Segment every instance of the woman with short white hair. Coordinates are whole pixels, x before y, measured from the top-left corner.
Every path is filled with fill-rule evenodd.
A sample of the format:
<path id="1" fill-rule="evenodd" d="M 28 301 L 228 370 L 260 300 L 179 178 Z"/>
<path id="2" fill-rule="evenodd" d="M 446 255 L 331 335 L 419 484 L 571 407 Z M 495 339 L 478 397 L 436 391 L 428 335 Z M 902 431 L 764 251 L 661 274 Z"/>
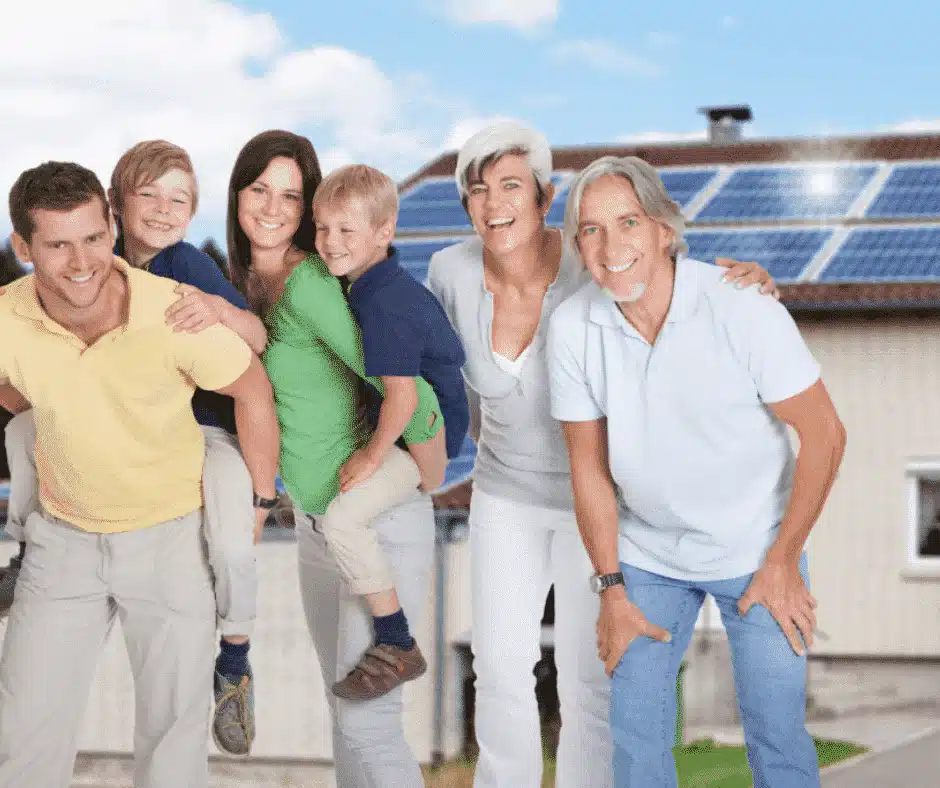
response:
<path id="1" fill-rule="evenodd" d="M 565 249 L 561 233 L 544 221 L 554 196 L 551 150 L 544 136 L 521 123 L 507 122 L 490 126 L 469 139 L 457 157 L 457 188 L 478 237 L 437 252 L 431 261 L 427 284 L 441 301 L 466 350 L 465 378 L 471 409 L 471 437 L 478 443 L 470 515 L 474 670 L 476 675 L 475 728 L 480 751 L 475 776 L 476 788 L 537 788 L 541 783 L 543 757 L 533 669 L 540 657 L 541 620 L 549 587 L 555 587 L 555 657 L 562 722 L 557 756 L 556 785 L 560 788 L 604 788 L 612 785 L 612 748 L 609 721 L 609 682 L 596 653 L 595 626 L 599 610 L 598 596 L 590 583 L 593 567 L 580 539 L 575 518 L 568 456 L 560 426 L 551 418 L 545 340 L 549 318 L 556 307 L 588 280 L 578 257 Z M 744 285 L 764 282 L 764 290 L 774 290 L 766 270 L 754 263 L 733 264 L 727 277 Z"/>

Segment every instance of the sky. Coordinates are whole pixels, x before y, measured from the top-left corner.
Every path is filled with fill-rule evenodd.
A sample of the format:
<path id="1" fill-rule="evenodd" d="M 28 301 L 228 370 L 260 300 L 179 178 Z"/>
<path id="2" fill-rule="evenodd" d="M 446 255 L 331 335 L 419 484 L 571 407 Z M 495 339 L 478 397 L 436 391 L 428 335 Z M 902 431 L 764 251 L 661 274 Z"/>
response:
<path id="1" fill-rule="evenodd" d="M 935 55 L 940 6 L 918 0 L 887 5 L 793 0 L 771 3 L 674 0 L 670 3 L 628 3 L 621 0 L 293 0 L 86 0 L 68 5 L 60 0 L 32 0 L 3 9 L 0 60 L 0 184 L 5 193 L 20 171 L 48 159 L 74 160 L 94 169 L 106 184 L 120 153 L 141 139 L 166 138 L 190 150 L 200 181 L 200 207 L 188 238 L 197 244 L 210 235 L 223 245 L 226 184 L 237 151 L 254 134 L 268 128 L 286 128 L 311 137 L 325 171 L 348 162 L 368 162 L 400 181 L 496 118 L 518 118 L 539 127 L 554 145 L 704 138 L 705 120 L 696 110 L 703 106 L 748 102 L 755 113 L 745 137 L 851 134 L 940 129 L 940 59 Z M 9 233 L 9 219 L 1 212 L 0 233 Z"/>

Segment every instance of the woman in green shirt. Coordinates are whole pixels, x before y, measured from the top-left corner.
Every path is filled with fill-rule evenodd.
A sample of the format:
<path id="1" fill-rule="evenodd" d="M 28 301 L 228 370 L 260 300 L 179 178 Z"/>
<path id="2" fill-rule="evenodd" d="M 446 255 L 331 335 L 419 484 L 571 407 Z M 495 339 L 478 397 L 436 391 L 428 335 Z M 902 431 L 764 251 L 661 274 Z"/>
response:
<path id="1" fill-rule="evenodd" d="M 294 502 L 302 601 L 327 688 L 351 671 L 372 641 L 371 620 L 356 596 L 350 593 L 316 523 L 338 492 L 338 471 L 351 455 L 368 442 L 369 431 L 360 402 L 360 381 L 365 379 L 360 333 L 338 282 L 315 252 L 311 199 L 322 177 L 311 141 L 286 131 L 267 131 L 248 141 L 236 159 L 228 191 L 227 240 L 233 282 L 265 321 L 270 338 L 262 358 L 274 389 L 281 435 L 280 476 Z M 348 702 L 326 693 L 332 716 L 337 788 L 417 788 L 424 785 L 417 761 L 404 739 L 402 691 L 400 687 L 372 701 Z M 391 566 L 402 606 L 409 620 L 416 621 L 424 611 L 434 549 L 434 516 L 429 495 L 420 495 L 375 520 L 374 527 Z M 442 423 L 437 400 L 430 386 L 418 379 L 419 405 L 403 437 L 410 444 L 430 439 Z"/>

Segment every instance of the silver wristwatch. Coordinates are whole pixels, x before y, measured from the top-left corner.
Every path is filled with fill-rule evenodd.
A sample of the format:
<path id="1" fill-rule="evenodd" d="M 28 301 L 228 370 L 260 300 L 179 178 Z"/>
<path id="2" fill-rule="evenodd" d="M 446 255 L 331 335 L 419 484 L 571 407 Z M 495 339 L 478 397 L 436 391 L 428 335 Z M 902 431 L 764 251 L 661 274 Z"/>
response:
<path id="1" fill-rule="evenodd" d="M 590 578 L 590 585 L 592 590 L 596 593 L 600 593 L 608 588 L 617 585 L 625 585 L 624 574 L 620 571 L 608 574 L 595 575 Z"/>

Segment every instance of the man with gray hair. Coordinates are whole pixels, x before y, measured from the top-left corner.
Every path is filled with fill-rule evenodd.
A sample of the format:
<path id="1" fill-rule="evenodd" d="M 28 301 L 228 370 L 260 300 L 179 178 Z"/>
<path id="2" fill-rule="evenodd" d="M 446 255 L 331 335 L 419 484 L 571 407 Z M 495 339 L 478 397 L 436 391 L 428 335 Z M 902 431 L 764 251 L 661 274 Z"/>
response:
<path id="1" fill-rule="evenodd" d="M 655 170 L 641 159 L 605 157 L 588 166 L 570 187 L 564 234 L 582 259 L 592 278 L 552 315 L 548 344 L 553 416 L 562 422 L 569 453 L 578 527 L 596 573 L 591 583 L 602 592 L 597 632 L 598 652 L 612 678 L 611 717 L 615 784 L 620 788 L 677 786 L 671 751 L 676 711 L 675 679 L 706 593 L 714 596 L 729 638 L 740 710 L 755 785 L 776 788 L 809 788 L 820 786 L 815 748 L 805 726 L 805 648 L 812 646 L 816 603 L 809 593 L 804 545 L 830 491 L 844 451 L 845 433 L 820 376 L 820 371 L 788 312 L 778 301 L 720 285 L 722 269 L 682 257 L 684 221 Z M 796 431 L 801 446 L 794 460 L 786 426 Z"/>

